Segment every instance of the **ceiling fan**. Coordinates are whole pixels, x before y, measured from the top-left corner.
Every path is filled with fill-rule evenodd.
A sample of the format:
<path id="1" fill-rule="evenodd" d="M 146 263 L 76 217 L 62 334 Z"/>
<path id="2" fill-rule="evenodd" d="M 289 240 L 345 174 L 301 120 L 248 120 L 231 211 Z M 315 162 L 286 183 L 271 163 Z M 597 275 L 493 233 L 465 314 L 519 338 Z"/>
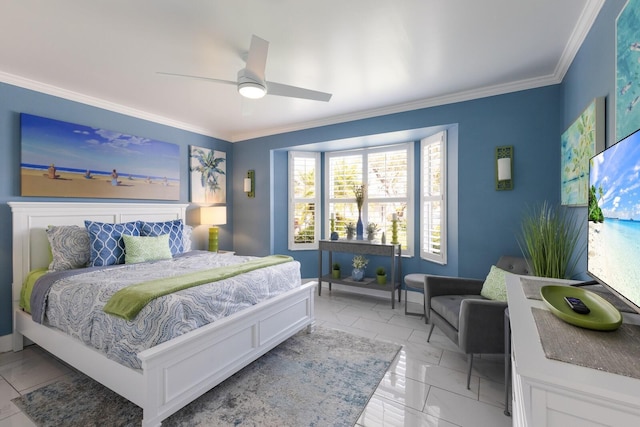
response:
<path id="1" fill-rule="evenodd" d="M 265 71 L 269 42 L 253 34 L 246 62 L 246 67 L 238 71 L 237 77 L 237 81 L 233 81 L 213 78 L 179 74 L 164 72 L 156 72 L 159 74 L 171 76 L 184 77 L 226 84 L 236 85 L 238 91 L 242 96 L 253 99 L 262 98 L 265 94 L 328 102 L 333 94 L 272 82 L 265 80 Z"/>

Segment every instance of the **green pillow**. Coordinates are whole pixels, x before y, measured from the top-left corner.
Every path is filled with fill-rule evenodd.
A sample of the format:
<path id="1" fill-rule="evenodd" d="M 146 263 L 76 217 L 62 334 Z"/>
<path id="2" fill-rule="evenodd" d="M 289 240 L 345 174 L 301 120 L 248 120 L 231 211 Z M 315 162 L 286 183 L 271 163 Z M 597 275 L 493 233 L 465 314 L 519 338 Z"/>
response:
<path id="1" fill-rule="evenodd" d="M 123 234 L 122 237 L 124 241 L 125 251 L 125 262 L 126 264 L 165 259 L 170 259 L 172 256 L 169 245 L 169 234 L 154 236 L 132 236 Z"/>
<path id="2" fill-rule="evenodd" d="M 488 299 L 507 302 L 507 297 L 505 277 L 505 271 L 495 266 L 492 266 L 490 272 L 486 278 L 480 293 L 482 296 Z"/>

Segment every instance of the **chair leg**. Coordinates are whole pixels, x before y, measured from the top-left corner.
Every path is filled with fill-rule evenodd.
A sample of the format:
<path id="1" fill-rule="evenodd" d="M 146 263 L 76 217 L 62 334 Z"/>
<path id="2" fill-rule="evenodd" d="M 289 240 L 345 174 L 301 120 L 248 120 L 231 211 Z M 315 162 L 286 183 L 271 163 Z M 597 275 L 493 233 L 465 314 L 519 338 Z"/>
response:
<path id="1" fill-rule="evenodd" d="M 407 288 L 405 284 L 404 294 L 405 292 L 405 315 L 408 315 L 408 301 Z"/>
<path id="2" fill-rule="evenodd" d="M 435 326 L 436 325 L 432 323 L 430 329 L 427 340 L 427 342 L 429 342 L 433 331 Z"/>
<path id="3" fill-rule="evenodd" d="M 426 296 L 423 295 L 423 312 L 425 320 L 425 324 L 429 324 L 428 319 L 426 307 Z"/>
<path id="4" fill-rule="evenodd" d="M 467 384 L 467 389 L 470 389 L 470 380 L 472 368 L 473 360 L 473 354 L 471 353 L 469 354 L 468 355 L 468 365 Z"/>

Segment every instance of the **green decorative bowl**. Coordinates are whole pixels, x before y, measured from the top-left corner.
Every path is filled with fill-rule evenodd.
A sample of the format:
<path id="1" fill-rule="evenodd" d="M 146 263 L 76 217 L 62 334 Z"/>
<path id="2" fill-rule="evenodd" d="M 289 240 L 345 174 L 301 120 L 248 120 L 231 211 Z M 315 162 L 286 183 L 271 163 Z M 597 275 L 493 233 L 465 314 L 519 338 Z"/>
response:
<path id="1" fill-rule="evenodd" d="M 540 293 L 544 302 L 552 313 L 564 321 L 571 324 L 588 329 L 607 331 L 616 330 L 622 323 L 622 317 L 619 311 L 610 303 L 595 293 L 577 287 L 550 285 L 541 287 Z M 563 297 L 574 297 L 578 298 L 590 309 L 590 313 L 586 314 L 580 314 L 573 311 L 565 301 Z"/>

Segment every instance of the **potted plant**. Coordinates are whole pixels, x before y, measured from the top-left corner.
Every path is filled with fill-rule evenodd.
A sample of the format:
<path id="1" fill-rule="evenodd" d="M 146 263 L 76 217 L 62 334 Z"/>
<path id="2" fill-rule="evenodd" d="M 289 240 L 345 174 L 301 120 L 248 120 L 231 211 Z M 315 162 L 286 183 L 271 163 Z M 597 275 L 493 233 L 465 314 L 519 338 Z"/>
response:
<path id="1" fill-rule="evenodd" d="M 536 276 L 564 279 L 571 277 L 577 263 L 585 249 L 584 243 L 579 246 L 580 228 L 574 214 L 570 211 L 549 204 L 545 201 L 540 205 L 529 210 L 523 218 L 520 234 L 518 238 L 518 243 L 525 257 L 529 260 L 531 268 Z"/>
<path id="2" fill-rule="evenodd" d="M 377 224 L 370 221 L 367 225 L 366 229 L 367 233 L 367 239 L 372 242 L 375 238 L 376 233 L 380 230 Z"/>
<path id="3" fill-rule="evenodd" d="M 377 283 L 381 285 L 385 285 L 387 280 L 386 272 L 384 268 L 385 267 L 379 267 L 376 269 L 376 273 Z"/>
<path id="4" fill-rule="evenodd" d="M 348 240 L 352 240 L 356 232 L 356 225 L 352 222 L 348 222 L 345 227 L 346 231 L 346 237 Z"/>
<path id="5" fill-rule="evenodd" d="M 353 259 L 352 264 L 353 268 L 352 273 L 352 279 L 355 281 L 363 281 L 365 269 L 368 263 L 368 259 L 361 255 L 356 255 Z"/>
<path id="6" fill-rule="evenodd" d="M 340 264 L 338 263 L 333 263 L 332 272 L 332 278 L 336 279 L 340 279 L 341 275 Z"/>

